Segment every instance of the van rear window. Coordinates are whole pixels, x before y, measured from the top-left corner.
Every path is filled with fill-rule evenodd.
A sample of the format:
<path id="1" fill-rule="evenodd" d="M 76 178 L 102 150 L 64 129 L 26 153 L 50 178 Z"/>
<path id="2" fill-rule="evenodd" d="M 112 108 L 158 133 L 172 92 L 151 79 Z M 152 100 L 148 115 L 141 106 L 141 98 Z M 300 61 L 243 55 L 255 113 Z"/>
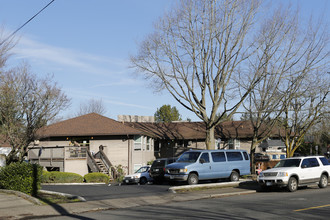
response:
<path id="1" fill-rule="evenodd" d="M 249 156 L 248 156 L 247 152 L 243 152 L 243 153 L 245 160 L 249 160 Z"/>
<path id="2" fill-rule="evenodd" d="M 214 162 L 225 162 L 226 160 L 224 152 L 213 152 L 211 153 L 212 159 Z"/>
<path id="3" fill-rule="evenodd" d="M 242 156 L 241 152 L 226 152 L 228 161 L 238 161 L 243 160 L 243 156 Z"/>

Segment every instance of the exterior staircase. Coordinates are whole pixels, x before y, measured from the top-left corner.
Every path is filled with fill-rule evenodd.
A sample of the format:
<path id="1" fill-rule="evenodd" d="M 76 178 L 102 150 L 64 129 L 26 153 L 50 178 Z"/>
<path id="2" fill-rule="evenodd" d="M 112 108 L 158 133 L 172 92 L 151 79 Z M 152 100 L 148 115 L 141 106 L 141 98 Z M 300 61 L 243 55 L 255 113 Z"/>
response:
<path id="1" fill-rule="evenodd" d="M 103 147 L 102 144 L 99 148 L 99 152 L 98 152 L 95 154 L 91 154 L 91 153 L 88 149 L 87 153 L 88 155 L 87 160 L 87 164 L 89 168 L 90 172 L 98 172 L 103 173 L 109 176 L 111 180 L 112 179 L 116 179 L 118 176 L 118 175 L 117 171 L 108 158 L 103 151 Z"/>
<path id="2" fill-rule="evenodd" d="M 95 158 L 95 161 L 100 170 L 99 172 L 103 173 L 107 175 L 109 175 L 109 171 L 101 159 L 99 159 Z"/>

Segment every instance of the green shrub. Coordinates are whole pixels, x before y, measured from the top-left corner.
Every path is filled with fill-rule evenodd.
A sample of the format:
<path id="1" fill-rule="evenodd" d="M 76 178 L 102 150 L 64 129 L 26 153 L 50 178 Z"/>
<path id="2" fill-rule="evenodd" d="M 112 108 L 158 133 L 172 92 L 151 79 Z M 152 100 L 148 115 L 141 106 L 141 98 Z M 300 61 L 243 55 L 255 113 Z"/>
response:
<path id="1" fill-rule="evenodd" d="M 38 191 L 40 188 L 41 177 L 42 171 L 42 167 L 36 164 L 32 164 L 24 162 L 22 163 L 12 163 L 7 166 L 0 169 L 0 188 L 11 190 L 20 191 L 27 194 L 31 195 L 36 196 Z"/>
<path id="2" fill-rule="evenodd" d="M 124 175 L 124 170 L 122 165 L 119 165 L 115 166 L 115 168 L 117 172 L 117 176 L 116 181 L 120 183 L 123 181 L 125 174 Z"/>
<path id="3" fill-rule="evenodd" d="M 89 173 L 84 176 L 85 181 L 88 183 L 108 183 L 109 181 L 109 176 L 108 176 L 105 174 L 96 172 L 94 173 Z"/>
<path id="4" fill-rule="evenodd" d="M 83 177 L 80 175 L 75 173 L 65 172 L 54 171 L 50 172 L 44 171 L 42 175 L 42 183 L 82 183 L 83 181 Z"/>

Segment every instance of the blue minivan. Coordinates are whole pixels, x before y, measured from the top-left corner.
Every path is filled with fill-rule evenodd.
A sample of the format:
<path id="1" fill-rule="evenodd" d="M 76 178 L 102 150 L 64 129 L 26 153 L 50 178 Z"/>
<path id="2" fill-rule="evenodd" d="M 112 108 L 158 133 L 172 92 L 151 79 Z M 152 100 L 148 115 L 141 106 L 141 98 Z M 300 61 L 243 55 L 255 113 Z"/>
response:
<path id="1" fill-rule="evenodd" d="M 189 185 L 197 184 L 199 180 L 206 180 L 228 178 L 232 181 L 238 181 L 240 176 L 250 174 L 250 159 L 248 153 L 244 150 L 190 150 L 182 154 L 175 163 L 170 164 L 166 166 L 165 178 L 170 181 L 187 181 Z"/>

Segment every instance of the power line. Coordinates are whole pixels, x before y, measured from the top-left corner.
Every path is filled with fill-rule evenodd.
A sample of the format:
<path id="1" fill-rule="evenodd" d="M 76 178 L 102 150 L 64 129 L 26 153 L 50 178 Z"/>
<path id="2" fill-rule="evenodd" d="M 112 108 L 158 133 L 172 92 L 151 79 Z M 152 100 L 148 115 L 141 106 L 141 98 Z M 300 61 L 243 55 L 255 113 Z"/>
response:
<path id="1" fill-rule="evenodd" d="M 9 39 L 13 36 L 21 29 L 31 21 L 45 9 L 56 0 L 51 0 L 49 3 L 38 12 L 27 21 L 22 25 L 18 28 L 11 34 L 0 43 L 0 46 Z"/>

